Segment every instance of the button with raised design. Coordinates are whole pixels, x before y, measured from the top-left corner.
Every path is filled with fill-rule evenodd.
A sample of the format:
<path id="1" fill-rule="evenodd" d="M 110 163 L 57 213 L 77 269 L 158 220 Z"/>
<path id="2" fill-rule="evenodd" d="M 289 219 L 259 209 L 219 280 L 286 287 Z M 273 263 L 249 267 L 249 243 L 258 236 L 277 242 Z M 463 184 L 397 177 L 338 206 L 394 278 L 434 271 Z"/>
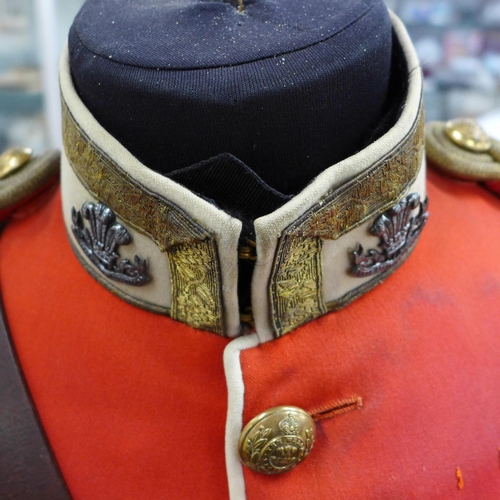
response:
<path id="1" fill-rule="evenodd" d="M 243 463 L 254 471 L 266 474 L 278 474 L 289 471 L 301 463 L 313 448 L 315 436 L 315 423 L 311 416 L 302 409 L 291 406 L 280 406 L 268 410 L 258 415 L 247 424 L 241 434 L 238 447 L 240 457 Z"/>

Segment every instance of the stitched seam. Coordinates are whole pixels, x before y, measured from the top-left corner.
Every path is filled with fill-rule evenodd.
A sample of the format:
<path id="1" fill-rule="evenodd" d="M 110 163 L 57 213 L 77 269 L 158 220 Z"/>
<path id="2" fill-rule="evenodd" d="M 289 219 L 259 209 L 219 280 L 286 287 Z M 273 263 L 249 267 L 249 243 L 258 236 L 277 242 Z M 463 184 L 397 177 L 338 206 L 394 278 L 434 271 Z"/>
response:
<path id="1" fill-rule="evenodd" d="M 368 9 L 357 18 L 352 21 L 345 27 L 328 37 L 300 48 L 287 51 L 277 54 L 254 59 L 240 63 L 212 66 L 195 67 L 191 68 L 180 68 L 146 67 L 135 64 L 125 63 L 118 60 L 109 59 L 109 56 L 92 49 L 84 42 L 77 27 L 75 27 L 75 32 L 78 39 L 83 46 L 91 53 L 111 63 L 119 64 L 121 66 L 132 67 L 146 70 L 157 71 L 158 69 L 169 72 L 174 71 L 184 72 L 185 71 L 201 71 L 209 69 L 218 69 L 242 66 L 246 64 L 256 63 L 299 52 L 329 41 L 363 19 L 374 7 L 372 4 Z"/>

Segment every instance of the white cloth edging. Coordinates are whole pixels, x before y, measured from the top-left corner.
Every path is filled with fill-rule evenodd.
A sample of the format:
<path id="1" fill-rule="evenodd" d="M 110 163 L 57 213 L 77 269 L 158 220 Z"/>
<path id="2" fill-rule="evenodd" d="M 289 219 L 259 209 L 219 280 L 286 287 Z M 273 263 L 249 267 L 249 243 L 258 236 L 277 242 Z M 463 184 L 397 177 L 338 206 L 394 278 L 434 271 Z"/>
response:
<path id="1" fill-rule="evenodd" d="M 66 45 L 62 53 L 60 63 L 60 82 L 61 94 L 71 114 L 92 143 L 107 156 L 112 159 L 121 170 L 149 191 L 174 204 L 182 210 L 192 219 L 214 235 L 217 245 L 221 274 L 223 307 L 225 314 L 225 334 L 230 337 L 238 336 L 241 331 L 237 291 L 238 269 L 238 244 L 242 226 L 241 222 L 184 187 L 161 174 L 148 168 L 135 157 L 115 138 L 100 125 L 81 100 L 74 87 L 70 71 L 68 46 Z M 68 206 L 71 196 L 71 185 L 62 183 L 62 196 Z M 71 168 L 67 162 L 62 168 Z M 62 180 L 70 178 L 66 175 Z"/>
<path id="2" fill-rule="evenodd" d="M 228 393 L 228 405 L 226 425 L 225 442 L 226 469 L 228 478 L 229 494 L 230 500 L 246 500 L 245 484 L 243 470 L 243 466 L 238 455 L 238 445 L 243 423 L 244 395 L 245 389 L 242 370 L 240 360 L 240 355 L 241 351 L 260 345 L 257 333 L 253 334 L 237 338 L 229 343 L 225 348 L 223 357 L 224 361 L 224 368 Z"/>
<path id="3" fill-rule="evenodd" d="M 346 183 L 378 162 L 389 152 L 398 147 L 405 138 L 418 118 L 420 109 L 423 79 L 417 55 L 405 27 L 396 15 L 389 11 L 395 33 L 403 49 L 408 69 L 408 91 L 402 114 L 392 128 L 380 138 L 356 154 L 326 169 L 313 180 L 306 188 L 277 210 L 255 220 L 256 241 L 258 258 L 255 265 L 252 280 L 252 302 L 255 325 L 262 344 L 275 338 L 268 287 L 279 238 L 284 230 L 301 216 L 330 191 Z"/>

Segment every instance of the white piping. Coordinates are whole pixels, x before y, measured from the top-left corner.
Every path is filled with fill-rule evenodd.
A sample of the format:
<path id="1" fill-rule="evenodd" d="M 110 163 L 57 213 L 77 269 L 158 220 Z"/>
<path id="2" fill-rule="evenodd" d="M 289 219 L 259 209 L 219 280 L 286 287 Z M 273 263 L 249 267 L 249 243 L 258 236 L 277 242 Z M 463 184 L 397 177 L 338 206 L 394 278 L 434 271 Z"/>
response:
<path id="1" fill-rule="evenodd" d="M 230 500 L 246 500 L 245 484 L 243 470 L 243 466 L 239 459 L 237 447 L 241 432 L 243 423 L 244 395 L 245 390 L 241 365 L 240 360 L 240 353 L 244 350 L 255 347 L 259 344 L 258 334 L 254 333 L 253 334 L 237 338 L 229 343 L 225 348 L 223 358 L 228 394 L 228 405 L 226 425 L 225 442 L 226 469 L 228 478 L 229 494 Z"/>

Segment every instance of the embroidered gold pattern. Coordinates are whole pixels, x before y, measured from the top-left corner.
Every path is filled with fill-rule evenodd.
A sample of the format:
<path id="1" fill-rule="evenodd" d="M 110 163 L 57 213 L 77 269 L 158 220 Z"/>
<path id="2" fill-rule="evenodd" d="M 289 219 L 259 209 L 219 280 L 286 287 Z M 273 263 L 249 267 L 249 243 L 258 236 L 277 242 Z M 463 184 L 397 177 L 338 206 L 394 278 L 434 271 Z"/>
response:
<path id="1" fill-rule="evenodd" d="M 271 283 L 271 300 L 274 310 L 273 319 L 275 330 L 280 335 L 287 333 L 299 325 L 309 321 L 327 312 L 322 299 L 322 286 L 321 255 L 322 241 L 318 238 L 286 236 L 282 238 L 277 253 Z"/>
<path id="2" fill-rule="evenodd" d="M 327 312 L 327 307 L 322 298 L 321 240 L 334 240 L 397 203 L 415 181 L 422 163 L 424 147 L 424 118 L 422 109 L 417 119 L 405 139 L 383 158 L 367 170 L 337 189 L 333 190 L 283 232 L 279 241 L 269 289 L 275 333 L 278 337 Z M 349 294 L 355 295 L 356 289 Z"/>
<path id="3" fill-rule="evenodd" d="M 422 162 L 424 147 L 424 117 L 422 112 L 407 136 L 399 146 L 374 165 L 341 187 L 330 192 L 293 225 L 289 233 L 299 236 L 319 237 L 323 239 L 336 240 L 349 231 L 359 226 L 374 215 L 383 212 L 397 203 L 416 178 Z"/>
<path id="4" fill-rule="evenodd" d="M 215 294 L 212 285 L 218 281 L 220 274 L 218 263 L 217 251 L 214 240 L 208 239 L 187 244 L 174 246 L 169 253 L 169 258 L 173 289 L 177 291 L 176 300 L 172 305 L 171 316 L 196 328 L 208 330 L 214 329 L 221 333 L 223 328 L 221 315 L 222 307 L 220 300 L 220 294 Z"/>
<path id="5" fill-rule="evenodd" d="M 172 275 L 172 299 L 171 316 L 195 327 L 202 328 L 222 334 L 221 281 L 218 254 L 215 239 L 209 232 L 200 226 L 179 208 L 167 200 L 151 192 L 134 180 L 92 143 L 75 121 L 67 107 L 63 101 L 63 137 L 66 154 L 75 173 L 88 190 L 99 200 L 107 204 L 124 221 L 139 232 L 147 235 L 154 240 L 162 252 L 166 252 L 169 259 Z M 200 268 L 195 272 L 193 262 Z M 210 263 L 202 267 L 201 262 Z"/>

